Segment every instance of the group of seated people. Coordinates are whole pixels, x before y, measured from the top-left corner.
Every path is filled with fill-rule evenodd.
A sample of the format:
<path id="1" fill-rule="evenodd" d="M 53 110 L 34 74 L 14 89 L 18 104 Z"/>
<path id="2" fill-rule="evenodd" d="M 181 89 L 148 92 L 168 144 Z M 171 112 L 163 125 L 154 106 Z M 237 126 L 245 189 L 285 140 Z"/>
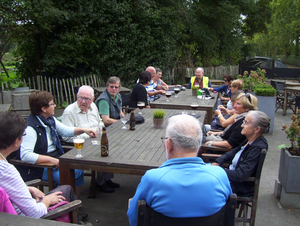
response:
<path id="1" fill-rule="evenodd" d="M 138 200 L 143 199 L 155 210 L 169 217 L 198 217 L 211 215 L 219 211 L 226 202 L 231 192 L 240 195 L 252 195 L 254 186 L 244 181 L 255 173 L 261 150 L 269 148 L 263 134 L 269 131 L 270 120 L 265 113 L 257 110 L 257 98 L 251 94 L 242 92 L 242 85 L 240 81 L 235 80 L 225 83 L 231 93 L 229 109 L 222 106 L 215 113 L 220 125 L 225 129 L 221 132 L 205 131 L 207 137 L 203 136 L 202 126 L 198 120 L 188 115 L 179 115 L 171 117 L 168 122 L 163 143 L 167 160 L 160 168 L 150 170 L 143 176 L 129 207 L 127 214 L 131 225 L 136 225 Z M 6 158 L 17 150 L 16 157 L 30 164 L 50 162 L 58 165 L 54 172 L 54 180 L 59 186 L 59 158 L 64 152 L 61 144 L 60 137 L 68 141 L 68 137 L 79 135 L 85 138 L 96 137 L 101 130 L 103 125 L 107 126 L 117 121 L 122 114 L 122 100 L 119 93 L 120 79 L 116 77 L 111 77 L 106 84 L 107 89 L 97 99 L 94 104 L 94 90 L 89 86 L 81 86 L 77 94 L 77 101 L 69 105 L 64 111 L 61 122 L 54 117 L 55 104 L 53 95 L 46 91 L 34 91 L 29 98 L 31 113 L 29 117 L 25 120 L 17 114 L 9 111 L 0 113 L 0 131 L 6 131 L 0 133 L 0 185 L 7 193 L 17 213 L 23 215 L 39 218 L 47 213 L 48 207 L 57 203 L 62 200 L 71 201 L 78 198 L 83 183 L 83 170 L 75 170 L 76 191 L 77 197 L 70 186 L 60 186 L 46 195 L 35 188 L 26 186 L 24 181 L 35 179 L 47 180 L 47 168 L 43 169 L 24 166 L 18 166 L 19 173 L 15 167 L 7 162 Z M 162 81 L 155 80 L 151 71 L 156 74 L 155 68 L 149 67 L 139 75 L 139 81 L 132 90 L 130 107 L 136 108 L 138 101 L 143 101 L 149 107 L 147 86 L 152 82 L 166 90 L 170 87 Z M 209 164 L 204 163 L 199 152 L 202 142 L 208 145 L 233 149 Z M 121 185 L 112 181 L 113 173 L 97 172 L 97 187 L 104 192 L 112 192 Z M 204 76 L 203 68 L 197 68 L 194 79 L 192 76 L 188 89 L 197 84 L 202 88 L 211 86 L 208 78 Z M 230 161 L 229 169 L 218 167 Z"/>

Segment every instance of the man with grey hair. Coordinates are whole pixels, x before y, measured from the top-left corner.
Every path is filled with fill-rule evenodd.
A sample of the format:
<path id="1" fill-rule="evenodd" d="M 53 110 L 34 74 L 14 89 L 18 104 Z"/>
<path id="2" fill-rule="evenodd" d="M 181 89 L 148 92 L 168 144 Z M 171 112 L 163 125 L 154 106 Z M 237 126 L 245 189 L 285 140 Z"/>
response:
<path id="1" fill-rule="evenodd" d="M 101 133 L 102 128 L 104 125 L 101 119 L 99 114 L 98 109 L 94 102 L 94 91 L 92 87 L 84 85 L 79 88 L 77 95 L 77 101 L 69 105 L 64 111 L 62 117 L 62 123 L 68 126 L 73 127 L 81 127 L 92 128 Z M 114 192 L 114 188 L 120 187 L 120 185 L 110 180 L 114 177 L 113 173 L 109 173 L 97 172 L 97 178 L 96 183 L 99 190 L 103 192 L 109 193 Z M 87 139 L 90 137 L 86 134 L 82 134 L 81 137 Z M 67 141 L 72 141 L 65 138 L 63 138 Z"/>
<path id="2" fill-rule="evenodd" d="M 108 79 L 106 83 L 106 90 L 97 98 L 96 103 L 99 110 L 99 113 L 106 127 L 118 121 L 119 120 L 121 115 L 124 115 L 122 111 L 122 99 L 120 94 L 119 91 L 121 84 L 120 79 L 117 77 L 113 76 Z"/>
<path id="3" fill-rule="evenodd" d="M 212 87 L 211 83 L 208 77 L 206 76 L 204 76 L 204 69 L 202 67 L 198 67 L 195 72 L 195 76 L 191 77 L 191 78 L 188 84 L 187 89 L 192 89 L 194 87 L 198 87 L 198 89 L 209 88 L 207 87 Z"/>
<path id="4" fill-rule="evenodd" d="M 232 192 L 229 181 L 222 168 L 215 168 L 204 163 L 202 159 L 196 156 L 201 145 L 202 133 L 200 122 L 192 116 L 186 115 L 179 115 L 170 117 L 165 136 L 162 139 L 167 159 L 159 168 L 150 170 L 143 176 L 134 196 L 130 203 L 129 209 L 127 213 L 129 220 L 131 226 L 136 225 L 137 221 L 137 216 L 138 200 L 144 199 L 150 207 L 166 216 L 180 218 L 209 216 L 219 211 L 224 205 Z"/>

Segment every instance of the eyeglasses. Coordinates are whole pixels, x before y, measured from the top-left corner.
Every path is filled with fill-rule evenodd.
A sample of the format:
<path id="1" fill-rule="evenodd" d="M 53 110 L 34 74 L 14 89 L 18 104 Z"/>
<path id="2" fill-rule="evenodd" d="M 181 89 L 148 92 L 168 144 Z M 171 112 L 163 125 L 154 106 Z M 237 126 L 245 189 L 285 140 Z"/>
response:
<path id="1" fill-rule="evenodd" d="M 83 101 L 84 100 L 85 102 L 89 102 L 93 99 L 92 98 L 84 97 L 79 96 L 78 99 L 79 101 Z"/>
<path id="2" fill-rule="evenodd" d="M 224 82 L 227 82 L 229 80 L 224 79 Z"/>
<path id="3" fill-rule="evenodd" d="M 233 86 L 229 86 L 229 88 L 236 88 Z"/>
<path id="4" fill-rule="evenodd" d="M 246 126 L 252 125 L 250 124 L 245 120 L 243 120 L 243 124 Z"/>
<path id="5" fill-rule="evenodd" d="M 112 88 L 119 89 L 119 86 L 109 86 L 109 88 L 114 89 Z"/>
<path id="6" fill-rule="evenodd" d="M 166 142 L 164 141 L 170 138 L 167 137 L 161 137 L 161 139 L 162 143 Z"/>
<path id="7" fill-rule="evenodd" d="M 248 99 L 251 105 L 251 97 L 249 93 L 246 93 L 245 95 Z"/>
<path id="8" fill-rule="evenodd" d="M 50 103 L 52 104 L 49 104 L 49 106 L 53 106 L 57 104 L 54 103 Z"/>

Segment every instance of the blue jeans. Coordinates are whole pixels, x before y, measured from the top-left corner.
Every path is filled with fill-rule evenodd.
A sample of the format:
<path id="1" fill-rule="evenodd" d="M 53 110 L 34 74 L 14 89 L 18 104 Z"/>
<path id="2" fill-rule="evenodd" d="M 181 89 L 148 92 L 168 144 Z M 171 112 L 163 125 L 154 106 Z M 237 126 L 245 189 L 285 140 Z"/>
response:
<path id="1" fill-rule="evenodd" d="M 79 186 L 84 184 L 84 170 L 75 169 L 75 182 L 76 186 Z M 60 184 L 60 176 L 59 169 L 53 169 L 53 178 L 55 183 L 57 183 L 58 187 Z M 45 167 L 43 173 L 42 177 L 42 181 L 48 181 L 47 167 L 46 169 Z"/>

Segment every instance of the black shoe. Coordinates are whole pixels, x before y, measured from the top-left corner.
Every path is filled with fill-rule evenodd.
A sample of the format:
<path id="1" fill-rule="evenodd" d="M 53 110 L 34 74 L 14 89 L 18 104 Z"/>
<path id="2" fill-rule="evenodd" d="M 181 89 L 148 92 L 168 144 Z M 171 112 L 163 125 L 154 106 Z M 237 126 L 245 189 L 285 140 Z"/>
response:
<path id="1" fill-rule="evenodd" d="M 96 182 L 96 186 L 98 189 L 99 190 L 102 192 L 109 193 L 113 193 L 114 191 L 114 189 L 106 184 L 106 183 L 105 181 L 102 185 L 98 185 Z"/>
<path id="2" fill-rule="evenodd" d="M 81 206 L 78 210 L 78 216 L 80 221 L 87 218 L 88 216 L 88 214 L 83 211 L 82 207 Z"/>
<path id="3" fill-rule="evenodd" d="M 114 188 L 119 188 L 120 186 L 120 184 L 116 183 L 111 180 L 109 180 L 105 182 L 109 187 Z"/>

